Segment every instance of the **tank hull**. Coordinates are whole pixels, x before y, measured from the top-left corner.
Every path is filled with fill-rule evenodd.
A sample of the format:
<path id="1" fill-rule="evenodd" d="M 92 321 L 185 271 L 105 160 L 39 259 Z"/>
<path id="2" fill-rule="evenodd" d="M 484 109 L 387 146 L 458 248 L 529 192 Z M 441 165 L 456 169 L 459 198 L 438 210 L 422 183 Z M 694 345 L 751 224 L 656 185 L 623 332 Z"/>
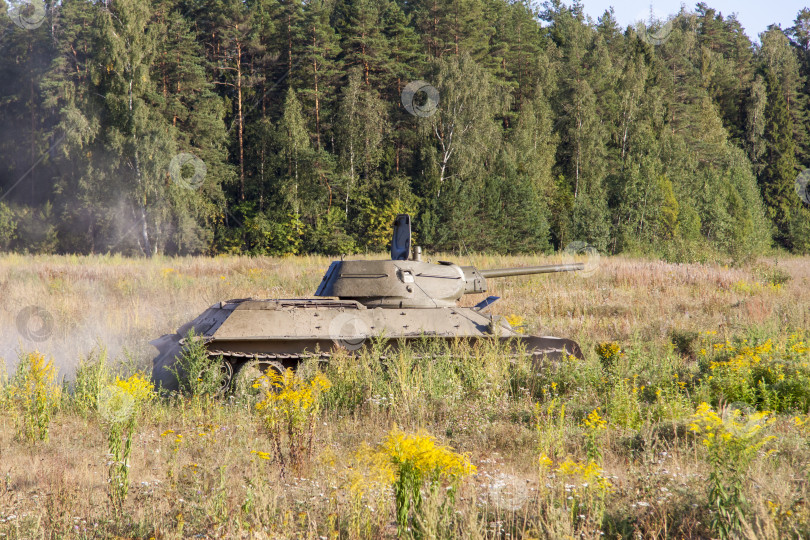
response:
<path id="1" fill-rule="evenodd" d="M 243 364 L 252 359 L 271 361 L 278 366 L 293 367 L 304 358 L 318 357 L 327 360 L 337 350 L 360 351 L 370 339 L 382 336 L 394 347 L 430 338 L 478 340 L 484 338 L 506 340 L 515 348 L 538 358 L 555 359 L 565 354 L 582 357 L 581 349 L 574 341 L 550 336 L 528 336 L 515 332 L 502 318 L 492 317 L 472 308 L 449 307 L 433 308 L 398 308 L 368 307 L 354 300 L 300 299 L 279 300 L 238 299 L 214 304 L 195 319 L 179 328 L 176 333 L 165 335 L 151 342 L 159 351 L 153 362 L 153 380 L 168 390 L 177 389 L 177 381 L 171 368 L 182 351 L 185 336 L 191 331 L 205 341 L 209 354 L 231 364 L 227 373 L 236 373 Z"/>

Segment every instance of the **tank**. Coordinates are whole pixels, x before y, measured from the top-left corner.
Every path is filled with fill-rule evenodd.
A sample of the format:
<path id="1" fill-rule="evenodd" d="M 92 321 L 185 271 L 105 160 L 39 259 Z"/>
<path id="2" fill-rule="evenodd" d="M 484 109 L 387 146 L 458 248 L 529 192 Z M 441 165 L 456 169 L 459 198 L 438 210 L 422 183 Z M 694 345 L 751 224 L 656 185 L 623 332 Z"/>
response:
<path id="1" fill-rule="evenodd" d="M 326 361 L 340 349 L 356 355 L 374 338 L 383 339 L 392 349 L 427 339 L 466 340 L 495 339 L 507 342 L 514 354 L 530 355 L 538 361 L 559 359 L 565 354 L 583 358 L 577 342 L 559 337 L 526 335 L 513 329 L 504 317 L 492 314 L 490 308 L 499 298 L 491 295 L 473 307 L 459 307 L 458 302 L 464 295 L 486 293 L 488 279 L 510 276 L 579 271 L 585 266 L 581 263 L 492 269 L 482 269 L 441 261 L 434 263 L 422 260 L 421 248 L 411 246 L 411 219 L 403 214 L 395 218 L 390 260 L 343 260 L 331 262 L 312 299 L 235 299 L 218 302 L 178 330 L 151 342 L 160 351 L 153 362 L 153 380 L 170 391 L 178 386 L 172 367 L 181 353 L 190 330 L 205 343 L 209 356 L 216 358 L 222 373 L 222 391 L 231 388 L 237 378 L 273 369 L 281 371 L 309 358 Z"/>

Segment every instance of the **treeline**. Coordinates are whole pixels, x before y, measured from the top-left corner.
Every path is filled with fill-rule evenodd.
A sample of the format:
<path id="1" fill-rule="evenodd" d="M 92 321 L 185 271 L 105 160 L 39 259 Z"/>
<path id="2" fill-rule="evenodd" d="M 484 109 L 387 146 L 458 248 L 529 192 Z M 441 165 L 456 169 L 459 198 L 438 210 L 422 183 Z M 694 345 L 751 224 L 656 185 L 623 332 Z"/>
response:
<path id="1" fill-rule="evenodd" d="M 581 9 L 552 0 L 538 8 L 521 0 L 48 0 L 39 25 L 32 6 L 4 5 L 0 53 L 0 249 L 37 252 L 157 254 L 164 253 L 341 253 L 385 248 L 394 214 L 412 212 L 419 243 L 433 250 L 546 251 L 584 240 L 604 252 L 649 252 L 687 260 L 718 252 L 741 257 L 775 245 L 799 252 L 810 252 L 810 207 L 795 192 L 796 177 L 810 162 L 810 9 L 802 9 L 790 29 L 771 26 L 754 45 L 734 16 L 725 17 L 702 2 L 671 19 L 622 29 L 609 11 L 594 22 Z M 439 91 L 436 109 L 423 91 L 415 95 L 416 116 L 404 108 L 401 95 L 409 81 L 424 80 Z"/>

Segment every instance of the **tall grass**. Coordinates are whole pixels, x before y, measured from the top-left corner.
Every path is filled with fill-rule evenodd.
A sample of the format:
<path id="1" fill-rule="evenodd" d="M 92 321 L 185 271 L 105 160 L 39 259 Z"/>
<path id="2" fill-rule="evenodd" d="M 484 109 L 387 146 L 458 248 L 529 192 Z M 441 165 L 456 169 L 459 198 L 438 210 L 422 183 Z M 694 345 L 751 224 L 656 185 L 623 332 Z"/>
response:
<path id="1" fill-rule="evenodd" d="M 798 538 L 810 536 L 806 463 L 810 461 L 805 376 L 810 360 L 808 260 L 791 258 L 778 266 L 790 279 L 761 265 L 728 269 L 714 265 L 673 265 L 645 260 L 607 259 L 594 277 L 556 276 L 492 280 L 498 313 L 521 313 L 529 333 L 568 336 L 580 341 L 586 358 L 537 363 L 522 357 L 512 358 L 498 342 L 463 343 L 432 340 L 411 348 L 389 348 L 379 341 L 357 356 L 338 354 L 326 365 L 308 361 L 295 375 L 303 385 L 265 395 L 265 407 L 227 396 L 195 401 L 194 392 L 172 397 L 155 396 L 139 410 L 136 424 L 110 422 L 105 391 L 148 366 L 148 355 L 133 344 L 169 331 L 215 301 L 229 297 L 302 295 L 317 283 L 325 258 L 126 261 L 120 258 L 10 257 L 0 258 L 0 276 L 55 314 L 54 336 L 43 347 L 84 329 L 87 304 L 107 309 L 99 324 L 121 340 L 106 350 L 94 339 L 76 346 L 84 356 L 67 391 L 50 411 L 47 442 L 15 437 L 25 412 L 10 399 L 17 366 L 0 386 L 0 532 L 10 537 L 187 537 L 370 538 L 421 537 L 462 538 L 636 538 L 699 537 Z M 476 472 L 457 482 L 427 465 L 428 447 L 393 459 L 395 443 L 411 436 L 465 457 Z M 475 257 L 487 267 L 550 262 L 548 258 Z M 311 408 L 301 390 L 321 376 L 332 384 Z M 292 440 L 303 440 L 300 465 L 292 467 Z M 401 472 L 417 462 L 425 475 L 417 479 Z M 34 349 L 23 342 L 21 358 Z"/>

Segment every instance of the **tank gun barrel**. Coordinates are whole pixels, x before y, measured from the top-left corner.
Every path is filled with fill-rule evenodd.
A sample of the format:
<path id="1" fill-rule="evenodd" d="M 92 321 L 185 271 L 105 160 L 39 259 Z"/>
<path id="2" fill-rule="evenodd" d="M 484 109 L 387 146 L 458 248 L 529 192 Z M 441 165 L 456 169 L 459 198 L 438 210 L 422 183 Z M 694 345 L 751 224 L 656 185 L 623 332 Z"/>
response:
<path id="1" fill-rule="evenodd" d="M 478 272 L 483 278 L 492 278 L 514 276 L 546 273 L 569 272 L 584 270 L 584 263 L 572 263 L 570 264 L 563 264 L 506 268 L 486 269 L 479 269 Z"/>

